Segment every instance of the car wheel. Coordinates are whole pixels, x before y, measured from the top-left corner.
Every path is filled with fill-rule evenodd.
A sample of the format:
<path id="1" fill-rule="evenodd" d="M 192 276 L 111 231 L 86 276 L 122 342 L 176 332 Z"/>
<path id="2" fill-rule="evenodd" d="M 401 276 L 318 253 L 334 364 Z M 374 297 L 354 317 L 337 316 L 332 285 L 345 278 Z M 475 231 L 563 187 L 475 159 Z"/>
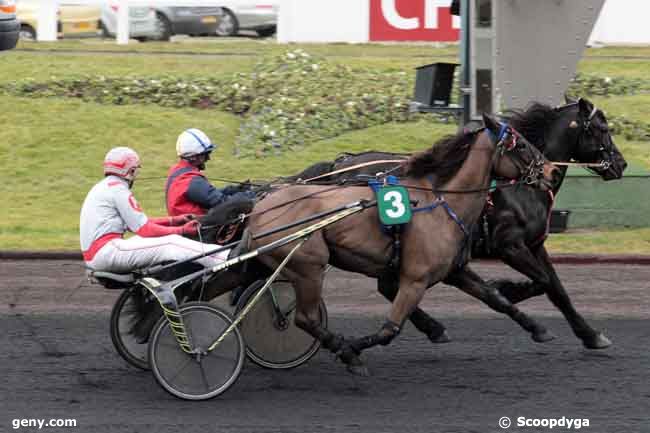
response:
<path id="1" fill-rule="evenodd" d="M 265 28 L 256 30 L 257 35 L 261 38 L 264 38 L 269 37 L 275 34 L 276 32 L 276 28 L 274 27 L 267 27 L 269 28 Z"/>
<path id="2" fill-rule="evenodd" d="M 36 32 L 31 26 L 24 24 L 20 26 L 19 36 L 20 40 L 27 41 L 36 41 Z"/>
<path id="3" fill-rule="evenodd" d="M 218 24 L 215 32 L 217 36 L 233 36 L 237 34 L 239 30 L 239 25 L 238 21 L 233 12 L 228 9 L 224 8 L 223 11 L 223 15 L 220 20 Z"/>
<path id="4" fill-rule="evenodd" d="M 171 23 L 167 17 L 158 11 L 156 14 L 157 20 L 156 19 L 157 31 L 157 40 L 162 41 L 169 41 L 172 35 L 172 28 Z"/>

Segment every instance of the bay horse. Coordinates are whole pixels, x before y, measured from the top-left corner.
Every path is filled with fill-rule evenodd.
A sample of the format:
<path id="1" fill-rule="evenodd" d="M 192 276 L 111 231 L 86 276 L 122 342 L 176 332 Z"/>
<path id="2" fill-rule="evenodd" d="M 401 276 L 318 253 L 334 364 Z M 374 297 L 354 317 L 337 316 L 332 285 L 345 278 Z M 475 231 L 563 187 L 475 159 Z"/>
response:
<path id="1" fill-rule="evenodd" d="M 368 375 L 367 370 L 359 357 L 362 351 L 378 344 L 387 345 L 401 330 L 404 322 L 419 303 L 427 288 L 445 279 L 466 243 L 467 229 L 477 221 L 484 206 L 486 193 L 493 175 L 526 180 L 536 187 L 547 190 L 552 188 L 556 169 L 534 146 L 515 134 L 492 118 L 484 115 L 485 129 L 461 133 L 443 140 L 430 149 L 414 155 L 408 159 L 402 184 L 409 189 L 412 198 L 425 205 L 405 228 L 402 235 L 402 263 L 399 273 L 399 287 L 390 309 L 387 320 L 377 333 L 358 339 L 347 339 L 330 331 L 318 321 L 324 272 L 328 264 L 376 278 L 381 274 L 390 258 L 391 240 L 382 233 L 377 211 L 372 208 L 351 216 L 313 234 L 294 255 L 283 271 L 284 276 L 293 284 L 296 296 L 295 324 L 321 342 L 322 346 L 337 354 L 353 374 Z M 369 187 L 343 186 L 334 190 L 325 186 L 294 185 L 276 190 L 257 203 L 249 220 L 249 230 L 258 233 L 342 205 L 364 199 L 373 199 Z M 293 247 L 289 245 L 258 257 L 268 269 L 275 269 Z M 282 233 L 253 241 L 253 249 L 278 239 Z M 518 312 L 517 317 L 524 327 L 532 322 L 524 313 Z M 502 298 L 508 308 L 517 309 Z"/>
<path id="2" fill-rule="evenodd" d="M 498 300 L 502 295 L 514 304 L 534 296 L 545 294 L 564 315 L 575 333 L 589 349 L 607 348 L 611 343 L 605 335 L 593 329 L 577 311 L 553 268 L 544 245 L 548 232 L 549 218 L 553 203 L 565 177 L 567 167 L 561 167 L 558 182 L 550 193 L 526 187 L 503 189 L 495 191 L 480 220 L 484 221 L 486 242 L 493 255 L 530 278 L 531 282 L 516 282 L 502 280 L 486 283 L 467 265 L 455 270 L 445 279 L 445 283 L 458 287 L 494 307 L 502 308 Z M 568 100 L 565 105 L 555 108 L 534 102 L 524 111 L 510 110 L 504 119 L 539 149 L 549 160 L 559 162 L 599 163 L 598 167 L 589 168 L 607 181 L 621 178 L 627 163 L 612 139 L 604 113 L 586 99 Z M 371 151 L 358 154 L 348 154 L 329 162 L 321 162 L 288 179 L 307 179 L 369 161 L 406 158 L 403 154 Z M 449 338 L 444 326 L 417 307 L 409 318 L 432 342 L 448 342 Z M 324 178 L 332 183 L 359 174 L 372 174 L 395 169 L 395 164 L 379 164 Z M 394 298 L 397 288 L 388 284 L 380 284 L 380 292 L 390 300 Z M 536 341 L 548 341 L 553 337 L 540 326 L 540 333 L 533 336 Z M 401 175 L 403 171 L 399 168 L 392 174 Z"/>

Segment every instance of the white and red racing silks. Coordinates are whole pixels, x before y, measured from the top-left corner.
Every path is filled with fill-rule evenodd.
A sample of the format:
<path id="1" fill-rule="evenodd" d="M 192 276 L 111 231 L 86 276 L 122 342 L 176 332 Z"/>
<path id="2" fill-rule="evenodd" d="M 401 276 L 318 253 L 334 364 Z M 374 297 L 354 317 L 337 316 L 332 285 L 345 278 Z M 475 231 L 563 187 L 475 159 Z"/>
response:
<path id="1" fill-rule="evenodd" d="M 82 206 L 80 217 L 80 239 L 81 249 L 84 254 L 84 259 L 89 262 L 99 249 L 106 243 L 113 239 L 121 237 L 127 230 L 135 233 L 147 223 L 148 219 L 141 209 L 129 188 L 127 181 L 116 176 L 107 176 L 90 190 Z"/>

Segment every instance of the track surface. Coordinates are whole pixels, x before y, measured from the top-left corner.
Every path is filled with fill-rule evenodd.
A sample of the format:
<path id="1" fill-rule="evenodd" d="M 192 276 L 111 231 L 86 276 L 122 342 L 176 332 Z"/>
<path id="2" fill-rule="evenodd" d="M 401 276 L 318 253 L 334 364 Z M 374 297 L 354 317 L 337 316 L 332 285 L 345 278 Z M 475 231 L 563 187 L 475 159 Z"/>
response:
<path id="1" fill-rule="evenodd" d="M 527 301 L 521 307 L 544 323 L 558 338 L 544 345 L 534 343 L 514 324 L 452 288 L 442 286 L 431 289 L 422 305 L 447 325 L 453 342 L 435 346 L 409 326 L 391 346 L 372 349 L 364 354 L 373 376 L 369 378 L 352 377 L 324 350 L 306 365 L 290 371 L 267 371 L 248 362 L 239 381 L 226 393 L 211 401 L 194 403 L 181 401 L 165 393 L 155 382 L 151 374 L 130 368 L 114 353 L 108 333 L 108 314 L 117 294 L 85 283 L 80 262 L 30 261 L 4 261 L 0 263 L 0 322 L 2 350 L 0 354 L 0 432 L 12 430 L 13 418 L 76 418 L 78 427 L 65 429 L 46 428 L 42 431 L 125 432 L 304 432 L 316 431 L 377 432 L 498 432 L 498 418 L 508 415 L 515 424 L 508 431 L 534 432 L 550 430 L 542 427 L 516 427 L 516 418 L 589 418 L 588 432 L 650 432 L 650 267 L 614 265 L 557 267 L 578 308 L 593 325 L 605 330 L 615 346 L 603 351 L 588 351 L 574 338 L 565 322 L 544 298 Z M 375 331 L 382 322 L 387 305 L 375 292 L 373 281 L 337 271 L 328 275 L 326 293 L 332 329 L 357 336 Z M 482 275 L 492 278 L 513 275 L 497 264 L 475 266 Z M 38 431 L 34 427 L 17 431 Z M 566 431 L 560 426 L 551 431 Z"/>

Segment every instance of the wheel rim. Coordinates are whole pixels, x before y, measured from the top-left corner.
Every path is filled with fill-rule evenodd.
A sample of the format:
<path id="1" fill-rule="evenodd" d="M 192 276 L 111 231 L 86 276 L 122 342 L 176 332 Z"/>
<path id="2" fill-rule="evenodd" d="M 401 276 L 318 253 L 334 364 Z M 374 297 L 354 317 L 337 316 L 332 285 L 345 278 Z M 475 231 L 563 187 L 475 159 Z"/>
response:
<path id="1" fill-rule="evenodd" d="M 234 29 L 234 25 L 233 20 L 230 14 L 225 13 L 222 17 L 218 25 L 217 26 L 216 33 L 221 36 L 229 36 L 233 34 Z"/>
<path id="2" fill-rule="evenodd" d="M 19 31 L 19 37 L 21 40 L 30 41 L 34 41 L 35 39 L 33 32 L 24 29 Z"/>
<path id="3" fill-rule="evenodd" d="M 319 341 L 296 326 L 294 322 L 295 314 L 295 296 L 293 286 L 287 282 L 278 282 L 273 284 L 269 290 L 273 290 L 281 310 L 285 312 L 292 310 L 286 317 L 286 323 L 278 323 L 278 319 L 273 307 L 272 297 L 269 292 L 265 293 L 242 321 L 239 326 L 246 345 L 246 353 L 252 361 L 264 367 L 276 369 L 286 369 L 295 367 L 302 364 L 311 358 L 320 348 Z M 322 302 L 320 308 L 321 323 L 326 327 L 327 315 Z M 241 301 L 238 307 L 238 311 L 242 309 L 247 301 L 252 298 L 252 294 Z"/>
<path id="4" fill-rule="evenodd" d="M 175 339 L 167 320 L 161 319 L 152 336 L 149 351 L 152 369 L 158 382 L 168 391 L 177 397 L 193 400 L 200 400 L 214 397 L 226 391 L 237 379 L 243 366 L 244 354 L 243 340 L 237 329 L 230 333 L 214 351 L 204 354 L 200 361 L 182 351 Z M 232 322 L 227 315 L 209 304 L 201 303 L 191 303 L 181 307 L 184 322 L 194 347 L 199 347 L 205 350 Z"/>

